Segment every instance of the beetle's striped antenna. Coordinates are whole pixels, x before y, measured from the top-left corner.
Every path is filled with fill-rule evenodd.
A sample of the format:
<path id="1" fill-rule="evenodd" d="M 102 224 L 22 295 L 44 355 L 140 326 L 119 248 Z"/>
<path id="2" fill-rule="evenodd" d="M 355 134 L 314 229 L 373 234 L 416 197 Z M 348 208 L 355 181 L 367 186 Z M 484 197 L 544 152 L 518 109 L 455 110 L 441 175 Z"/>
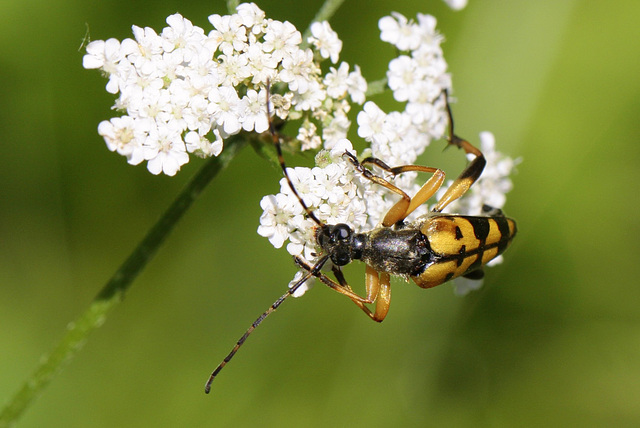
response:
<path id="1" fill-rule="evenodd" d="M 275 146 L 276 146 L 277 154 L 279 163 L 289 186 L 293 193 L 299 201 L 308 217 L 314 221 L 318 226 L 322 226 L 325 224 L 319 220 L 299 195 L 289 176 L 282 151 L 280 140 L 271 117 L 270 104 L 271 97 L 270 94 L 270 84 L 267 80 L 266 88 L 267 100 L 266 107 L 270 132 Z"/>
<path id="2" fill-rule="evenodd" d="M 275 311 L 286 299 L 292 295 L 312 276 L 316 276 L 329 257 L 327 254 L 315 264 L 313 268 L 292 286 L 252 323 L 252 324 L 237 342 L 230 352 L 211 374 L 205 385 L 205 393 L 209 393 L 211 388 L 211 384 L 219 373 L 233 357 L 249 336 L 262 322 L 265 318 Z"/>
<path id="3" fill-rule="evenodd" d="M 463 139 L 454 134 L 454 123 L 453 116 L 449 101 L 449 93 L 447 88 L 444 88 L 441 93 L 441 95 L 444 95 L 445 106 L 447 114 L 448 122 L 449 126 L 449 130 L 448 134 L 446 138 L 450 145 L 445 146 L 445 149 L 452 145 L 457 145 L 455 143 Z"/>
<path id="4" fill-rule="evenodd" d="M 294 284 L 264 312 L 257 318 L 241 337 L 229 353 L 211 374 L 205 385 L 205 393 L 209 393 L 211 388 L 211 384 L 219 373 L 234 356 L 249 336 L 262 322 L 267 317 L 277 309 L 286 299 L 292 295 L 307 281 L 313 276 L 318 276 L 320 271 L 324 265 L 329 259 L 329 255 L 323 255 L 305 275 Z M 268 81 L 266 88 L 267 96 L 267 102 L 266 107 L 269 125 L 269 129 L 275 146 L 277 150 L 278 160 L 290 188 L 299 201 L 308 216 L 320 227 L 325 225 L 315 215 L 299 195 L 288 174 L 281 148 L 280 139 L 276 131 L 271 117 L 270 108 L 270 86 Z"/>

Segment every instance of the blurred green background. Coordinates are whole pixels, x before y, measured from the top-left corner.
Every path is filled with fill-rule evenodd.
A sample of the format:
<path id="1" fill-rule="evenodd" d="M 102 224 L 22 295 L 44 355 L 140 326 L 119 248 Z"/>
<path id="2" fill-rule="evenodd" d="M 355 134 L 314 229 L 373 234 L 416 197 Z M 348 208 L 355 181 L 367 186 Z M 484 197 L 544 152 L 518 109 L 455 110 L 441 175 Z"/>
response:
<path id="1" fill-rule="evenodd" d="M 636 1 L 471 1 L 467 9 L 455 13 L 439 1 L 370 2 L 347 1 L 331 22 L 344 42 L 342 59 L 360 65 L 369 81 L 382 77 L 393 50 L 378 39 L 377 20 L 394 9 L 412 18 L 418 12 L 434 14 L 447 41 L 444 45 L 458 101 L 454 108 L 458 134 L 475 141 L 480 130 L 494 131 L 500 151 L 523 158 L 505 211 L 519 221 L 520 233 L 501 266 L 490 270 L 483 289 L 461 300 L 448 285 L 425 291 L 397 280 L 390 314 L 383 324 L 374 324 L 348 300 L 319 285 L 303 298 L 286 302 L 257 332 L 217 380 L 209 397 L 202 392 L 204 380 L 252 321 L 282 293 L 295 270 L 288 254 L 257 235 L 261 196 L 278 191 L 279 172 L 247 148 L 207 189 L 105 323 L 22 417 L 22 427 L 326 426 L 640 426 L 640 225 L 637 199 L 640 153 L 640 3 Z M 0 196 L 0 405 L 8 400 L 44 354 L 60 340 L 67 324 L 77 317 L 202 163 L 192 160 L 176 177 L 152 176 L 143 165 L 133 167 L 107 149 L 95 130 L 99 121 L 112 116 L 113 97 L 104 91 L 105 81 L 98 72 L 83 70 L 81 44 L 88 24 L 92 40 L 131 37 L 131 24 L 163 29 L 165 17 L 177 11 L 208 31 L 207 15 L 226 12 L 222 1 L 101 2 L 4 0 L 0 5 L 1 154 Z M 271 0 L 258 3 L 268 16 L 306 28 L 320 1 Z M 425 153 L 424 164 L 446 167 L 451 178 L 462 168 L 461 156 L 436 144 Z M 363 270 L 361 264 L 347 271 L 352 284 L 361 284 Z"/>

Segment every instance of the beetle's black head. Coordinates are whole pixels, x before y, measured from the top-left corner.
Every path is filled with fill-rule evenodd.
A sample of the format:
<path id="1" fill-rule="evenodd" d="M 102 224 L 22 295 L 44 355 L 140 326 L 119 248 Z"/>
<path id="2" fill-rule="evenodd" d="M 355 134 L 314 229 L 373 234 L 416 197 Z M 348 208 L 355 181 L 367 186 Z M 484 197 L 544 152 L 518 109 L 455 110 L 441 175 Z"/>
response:
<path id="1" fill-rule="evenodd" d="M 334 225 L 324 225 L 316 230 L 316 238 L 318 243 L 325 253 L 329 255 L 333 263 L 338 266 L 343 266 L 351 262 L 354 257 L 352 256 L 353 246 L 353 240 L 354 232 L 348 225 L 342 223 Z"/>

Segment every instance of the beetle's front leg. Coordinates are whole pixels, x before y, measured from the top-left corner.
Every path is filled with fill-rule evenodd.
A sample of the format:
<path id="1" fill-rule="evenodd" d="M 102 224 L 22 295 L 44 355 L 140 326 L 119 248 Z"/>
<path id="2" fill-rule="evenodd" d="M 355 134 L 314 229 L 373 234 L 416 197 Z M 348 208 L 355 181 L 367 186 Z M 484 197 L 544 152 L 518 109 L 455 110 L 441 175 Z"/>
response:
<path id="1" fill-rule="evenodd" d="M 365 280 L 365 284 L 367 296 L 366 300 L 372 303 L 376 302 L 374 313 L 366 306 L 364 301 L 351 300 L 359 307 L 373 320 L 377 322 L 382 322 L 386 316 L 389 310 L 391 293 L 390 288 L 390 275 L 387 273 L 380 273 L 368 265 L 366 265 Z M 346 281 L 342 272 L 338 267 L 334 266 L 333 270 L 336 277 L 341 285 L 350 289 L 350 287 Z"/>
<path id="2" fill-rule="evenodd" d="M 367 265 L 366 281 L 365 281 L 367 296 L 365 297 L 360 296 L 351 289 L 340 269 L 334 265 L 333 271 L 336 276 L 338 283 L 321 272 L 313 275 L 336 292 L 347 296 L 371 318 L 375 321 L 380 322 L 385 318 L 389 308 L 390 298 L 390 275 L 382 272 L 379 276 L 377 271 Z M 310 272 L 313 267 L 300 257 L 295 256 L 294 260 L 300 267 Z M 366 305 L 376 302 L 376 308 L 373 313 Z"/>

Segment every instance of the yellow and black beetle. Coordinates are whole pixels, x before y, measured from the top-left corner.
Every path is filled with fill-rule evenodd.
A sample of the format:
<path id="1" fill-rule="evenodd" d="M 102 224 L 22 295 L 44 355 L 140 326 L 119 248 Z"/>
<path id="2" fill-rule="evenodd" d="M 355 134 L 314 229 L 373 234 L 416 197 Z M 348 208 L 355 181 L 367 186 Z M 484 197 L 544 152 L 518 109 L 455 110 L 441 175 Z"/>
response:
<path id="1" fill-rule="evenodd" d="M 514 220 L 506 217 L 501 210 L 488 208 L 485 216 L 471 216 L 441 213 L 445 207 L 465 194 L 482 173 L 486 164 L 483 153 L 467 141 L 455 135 L 452 116 L 446 89 L 443 93 L 449 120 L 448 144 L 458 147 L 474 158 L 446 191 L 431 212 L 413 222 L 404 222 L 408 215 L 436 194 L 444 181 L 445 173 L 437 168 L 414 165 L 391 167 L 379 159 L 370 157 L 360 161 L 348 151 L 343 155 L 365 178 L 399 195 L 401 199 L 389 210 L 379 226 L 367 232 L 355 233 L 351 227 L 344 223 L 333 225 L 320 221 L 299 195 L 288 174 L 277 132 L 270 120 L 270 132 L 277 150 L 279 162 L 289 186 L 306 213 L 317 225 L 315 235 L 317 243 L 322 250 L 317 261 L 312 265 L 299 257 L 294 260 L 306 273 L 296 282 L 253 323 L 211 375 L 204 389 L 208 394 L 212 382 L 221 369 L 227 364 L 254 329 L 287 298 L 311 278 L 315 277 L 334 290 L 348 297 L 372 319 L 381 323 L 387 315 L 390 304 L 390 276 L 395 275 L 410 278 L 421 288 L 431 288 L 460 276 L 475 279 L 483 277 L 483 266 L 506 250 L 516 234 L 517 228 Z M 364 166 L 375 165 L 394 176 L 411 171 L 433 174 L 412 199 L 402 190 Z M 366 264 L 365 283 L 366 296 L 356 295 L 345 279 L 340 268 L 353 260 L 361 260 Z M 329 277 L 320 270 L 329 260 L 336 280 Z M 372 312 L 368 304 L 376 304 Z"/>

